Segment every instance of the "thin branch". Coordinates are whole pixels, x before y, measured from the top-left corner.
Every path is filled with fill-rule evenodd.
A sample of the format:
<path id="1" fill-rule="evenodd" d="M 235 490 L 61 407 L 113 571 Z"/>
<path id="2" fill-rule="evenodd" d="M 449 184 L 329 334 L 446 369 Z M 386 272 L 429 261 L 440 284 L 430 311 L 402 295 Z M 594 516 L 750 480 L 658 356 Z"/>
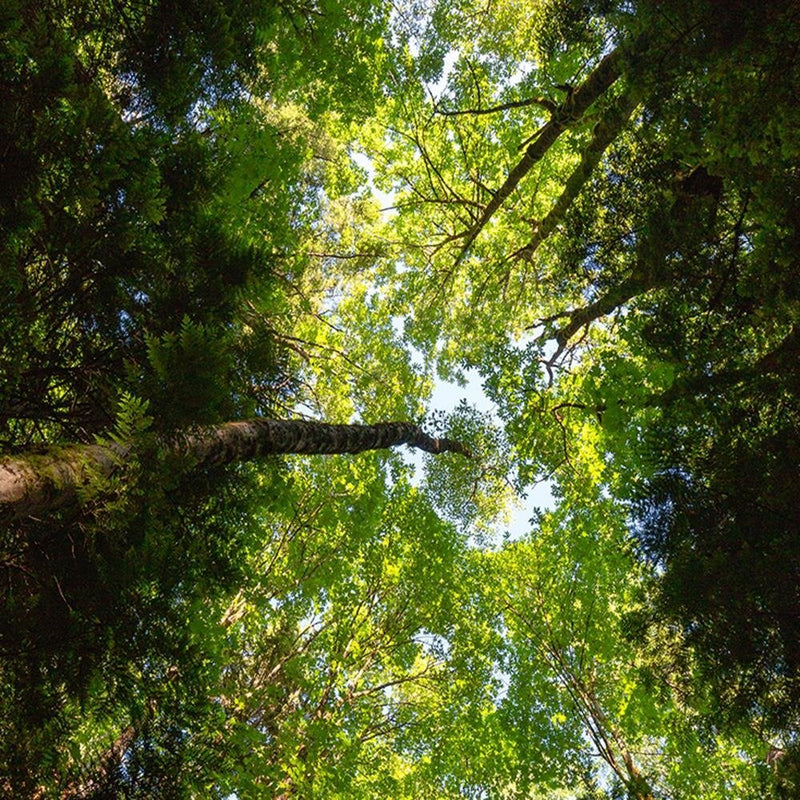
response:
<path id="1" fill-rule="evenodd" d="M 434 112 L 440 116 L 451 117 L 470 115 L 475 116 L 499 113 L 508 110 L 533 106 L 537 106 L 546 110 L 551 114 L 555 114 L 558 109 L 558 105 L 553 101 L 545 97 L 538 96 L 515 101 L 511 101 L 485 108 L 474 108 L 455 110 L 444 110 L 437 107 Z"/>

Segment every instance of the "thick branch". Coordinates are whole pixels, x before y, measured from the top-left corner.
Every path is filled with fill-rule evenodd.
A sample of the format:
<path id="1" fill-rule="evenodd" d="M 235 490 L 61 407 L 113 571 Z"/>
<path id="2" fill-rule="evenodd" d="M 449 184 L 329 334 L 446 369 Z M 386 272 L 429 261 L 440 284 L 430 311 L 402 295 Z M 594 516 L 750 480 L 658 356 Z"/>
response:
<path id="1" fill-rule="evenodd" d="M 34 515 L 69 505 L 75 501 L 79 488 L 88 486 L 99 477 L 109 477 L 118 465 L 129 456 L 128 449 L 112 443 L 108 445 L 84 445 L 59 448 L 45 454 L 28 454 L 0 459 L 0 521 L 28 515 Z"/>
<path id="2" fill-rule="evenodd" d="M 636 270 L 633 274 L 616 286 L 611 288 L 594 302 L 587 306 L 575 309 L 568 313 L 569 321 L 556 332 L 555 337 L 559 347 L 563 349 L 572 337 L 583 327 L 612 312 L 631 299 L 642 294 L 656 287 L 659 283 L 653 280 L 649 280 Z"/>
<path id="3" fill-rule="evenodd" d="M 522 158 L 508 175 L 504 183 L 496 192 L 473 227 L 466 233 L 461 255 L 465 253 L 494 214 L 512 193 L 523 179 L 544 156 L 562 133 L 581 119 L 590 106 L 617 80 L 621 73 L 621 52 L 616 49 L 603 58 L 595 69 L 580 86 L 570 93 L 565 101 L 548 123 L 544 125 L 526 150 Z"/>
<path id="4" fill-rule="evenodd" d="M 305 420 L 277 420 L 256 419 L 227 423 L 182 435 L 177 442 L 161 442 L 161 448 L 174 455 L 186 458 L 199 467 L 227 464 L 273 454 L 339 454 L 354 453 L 406 444 L 433 454 L 453 452 L 469 457 L 470 451 L 459 442 L 427 435 L 416 424 L 405 422 L 389 422 L 372 425 L 337 425 Z M 110 476 L 130 455 L 130 448 L 112 443 L 105 445 L 74 445 L 41 455 L 23 455 L 0 459 L 0 519 L 39 514 L 74 503 L 80 489 Z"/>
<path id="5" fill-rule="evenodd" d="M 547 215 L 539 222 L 529 243 L 513 255 L 517 257 L 531 258 L 539 246 L 553 231 L 564 218 L 571 205 L 599 163 L 604 152 L 616 138 L 627 123 L 639 102 L 638 93 L 630 92 L 621 96 L 605 116 L 597 123 L 591 140 L 582 155 L 581 161 L 567 180 L 561 194 Z"/>
<path id="6" fill-rule="evenodd" d="M 401 422 L 388 422 L 371 425 L 340 425 L 304 420 L 277 420 L 256 419 L 223 424 L 187 437 L 181 451 L 193 457 L 200 466 L 231 463 L 273 454 L 349 454 L 406 444 L 435 454 L 450 451 L 468 455 L 469 451 L 460 443 L 428 436 L 415 423 Z"/>
<path id="7" fill-rule="evenodd" d="M 567 343 L 581 328 L 610 313 L 634 297 L 668 284 L 675 278 L 666 254 L 675 249 L 685 254 L 700 239 L 705 226 L 701 211 L 710 207 L 713 213 L 721 187 L 721 180 L 709 175 L 703 167 L 697 167 L 691 172 L 668 212 L 652 215 L 637 247 L 636 263 L 630 276 L 589 305 L 566 313 L 569 321 L 557 331 L 555 337 L 561 352 Z M 694 183 L 690 191 L 686 190 L 690 180 Z"/>

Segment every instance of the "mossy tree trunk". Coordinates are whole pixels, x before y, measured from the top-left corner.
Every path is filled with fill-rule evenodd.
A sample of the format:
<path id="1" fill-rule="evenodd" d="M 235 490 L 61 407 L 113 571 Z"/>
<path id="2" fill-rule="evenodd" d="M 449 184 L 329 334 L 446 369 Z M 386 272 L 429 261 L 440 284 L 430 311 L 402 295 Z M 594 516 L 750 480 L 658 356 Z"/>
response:
<path id="1" fill-rule="evenodd" d="M 430 453 L 456 452 L 469 457 L 469 451 L 461 444 L 448 439 L 431 437 L 414 424 L 406 422 L 387 422 L 370 425 L 341 425 L 302 420 L 278 420 L 255 419 L 225 423 L 182 435 L 175 440 L 161 442 L 161 447 L 173 455 L 185 458 L 196 467 L 217 466 L 275 454 L 307 454 L 312 455 L 351 454 L 405 444 Z M 0 459 L 0 520 L 40 514 L 74 503 L 82 487 L 88 487 L 94 479 L 108 477 L 130 457 L 130 448 L 119 443 L 63 446 L 45 454 L 26 454 Z"/>

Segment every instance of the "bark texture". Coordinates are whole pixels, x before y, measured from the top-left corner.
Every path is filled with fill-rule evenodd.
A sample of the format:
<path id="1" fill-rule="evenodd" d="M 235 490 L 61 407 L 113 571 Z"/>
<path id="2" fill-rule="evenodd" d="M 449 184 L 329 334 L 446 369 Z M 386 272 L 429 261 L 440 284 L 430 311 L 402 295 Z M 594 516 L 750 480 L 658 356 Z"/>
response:
<path id="1" fill-rule="evenodd" d="M 198 467 L 220 465 L 276 454 L 349 454 L 406 444 L 433 454 L 453 452 L 469 457 L 469 450 L 458 442 L 425 434 L 416 424 L 405 422 L 389 422 L 372 425 L 338 425 L 312 421 L 255 419 L 227 423 L 183 435 L 177 441 L 161 443 L 163 448 L 175 455 L 187 458 Z M 82 487 L 88 487 L 92 481 L 109 477 L 129 456 L 129 448 L 114 444 L 104 445 L 74 445 L 41 455 L 23 455 L 0 459 L 0 520 L 39 514 L 74 503 Z"/>
<path id="2" fill-rule="evenodd" d="M 255 419 L 246 421 L 230 422 L 186 437 L 180 447 L 181 451 L 195 458 L 199 465 L 214 465 L 246 460 L 272 454 L 351 454 L 406 444 L 434 454 L 450 451 L 465 455 L 468 451 L 460 443 L 428 436 L 416 424 L 405 422 L 388 422 L 371 425 L 340 425 L 301 420 L 277 420 Z"/>
<path id="3" fill-rule="evenodd" d="M 72 504 L 76 499 L 79 489 L 88 485 L 99 477 L 108 477 L 128 456 L 128 449 L 115 444 L 103 445 L 81 445 L 59 448 L 44 454 L 26 454 L 0 459 L 0 521 L 31 515 L 36 515 Z"/>
<path id="4" fill-rule="evenodd" d="M 527 147 L 522 158 L 513 168 L 502 185 L 498 188 L 478 219 L 471 229 L 466 233 L 461 252 L 462 257 L 491 218 L 535 165 L 541 161 L 562 133 L 579 122 L 591 105 L 606 92 L 621 75 L 622 58 L 620 50 L 614 50 L 603 58 L 583 83 L 574 90 L 540 130 L 532 142 Z"/>
<path id="5" fill-rule="evenodd" d="M 582 155 L 580 162 L 565 183 L 564 189 L 556 202 L 546 216 L 536 226 L 531 240 L 527 245 L 516 252 L 515 256 L 531 259 L 541 243 L 548 237 L 563 220 L 572 204 L 598 165 L 604 153 L 628 122 L 639 102 L 639 93 L 630 92 L 620 97 L 608 113 L 597 123 L 591 140 Z"/>

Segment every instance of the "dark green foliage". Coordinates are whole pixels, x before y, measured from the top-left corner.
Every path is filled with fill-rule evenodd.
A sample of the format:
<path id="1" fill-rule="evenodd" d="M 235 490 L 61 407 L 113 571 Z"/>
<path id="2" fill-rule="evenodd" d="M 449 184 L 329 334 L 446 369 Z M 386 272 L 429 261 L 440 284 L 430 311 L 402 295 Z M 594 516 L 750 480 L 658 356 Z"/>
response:
<path id="1" fill-rule="evenodd" d="M 798 367 L 800 142 L 798 33 L 800 12 L 796 3 L 643 2 L 597 10 L 579 2 L 540 4 L 555 11 L 538 42 L 556 66 L 593 26 L 624 46 L 622 77 L 609 93 L 634 89 L 642 99 L 629 127 L 615 141 L 551 234 L 524 269 L 518 306 L 501 305 L 491 318 L 530 314 L 529 330 L 543 331 L 537 346 L 501 366 L 485 341 L 483 366 L 490 386 L 509 423 L 509 434 L 539 470 L 551 469 L 567 487 L 583 477 L 571 459 L 582 451 L 583 424 L 600 423 L 603 466 L 592 478 L 609 480 L 609 493 L 634 501 L 634 531 L 659 568 L 653 626 L 672 625 L 686 635 L 685 663 L 698 659 L 697 706 L 717 721 L 743 720 L 764 735 L 792 739 L 798 725 L 798 681 L 800 518 L 796 490 L 800 397 Z M 514 276 L 513 256 L 531 227 L 524 210 L 526 198 L 542 192 L 543 175 L 505 202 L 494 247 L 469 267 Z M 549 337 L 562 348 L 551 355 Z M 583 504 L 584 493 L 564 502 Z M 593 55 L 603 48 L 595 37 Z M 541 202 L 545 214 L 556 206 Z"/>
<path id="2" fill-rule="evenodd" d="M 637 504 L 638 535 L 650 556 L 665 569 L 658 606 L 661 613 L 679 621 L 701 660 L 704 682 L 712 687 L 717 700 L 716 713 L 735 719 L 752 715 L 755 709 L 768 725 L 784 730 L 795 728 L 800 700 L 800 600 L 796 591 L 800 580 L 800 506 L 796 486 L 800 454 L 800 409 L 797 404 L 796 379 L 796 369 L 777 380 L 755 379 L 732 389 L 727 400 L 716 399 L 713 413 L 707 412 L 706 421 L 714 426 L 712 431 L 696 428 L 693 439 L 677 436 L 673 427 L 662 425 L 662 438 L 653 438 L 653 443 L 662 442 L 662 471 L 648 484 L 647 493 Z"/>
<path id="3" fill-rule="evenodd" d="M 536 714 L 507 716 L 513 735 L 551 731 L 496 757 L 490 720 L 506 700 L 471 703 L 474 686 L 497 683 L 497 651 L 489 633 L 468 644 L 483 680 L 463 661 L 450 694 L 437 695 L 413 638 L 459 627 L 492 630 L 500 616 L 486 606 L 461 616 L 446 586 L 461 543 L 426 503 L 475 533 L 501 512 L 509 482 L 507 451 L 519 460 L 519 481 L 556 475 L 560 510 L 540 515 L 531 547 L 552 543 L 565 572 L 547 593 L 523 598 L 537 624 L 565 626 L 562 651 L 590 690 L 578 699 L 602 727 L 603 679 L 622 730 L 638 715 L 635 758 L 670 741 L 665 722 L 637 708 L 667 661 L 680 686 L 659 696 L 688 728 L 687 698 L 707 717 L 709 751 L 722 727 L 742 720 L 787 747 L 770 780 L 793 797 L 800 684 L 800 507 L 796 490 L 800 453 L 800 263 L 800 119 L 797 2 L 551 0 L 533 4 L 519 31 L 513 4 L 432 3 L 431 25 L 413 19 L 397 38 L 420 49 L 388 56 L 395 89 L 416 73 L 437 80 L 452 43 L 464 44 L 440 109 L 424 107 L 422 86 L 387 98 L 385 117 L 364 137 L 380 150 L 385 129 L 402 140 L 405 113 L 425 121 L 413 147 L 383 152 L 384 184 L 423 190 L 397 207 L 391 236 L 337 207 L 322 221 L 331 140 L 374 108 L 387 10 L 370 1 L 8 0 L 0 10 L 0 447 L 6 454 L 105 438 L 132 444 L 132 457 L 113 475 L 82 488 L 82 506 L 0 529 L 0 795 L 173 797 L 311 793 L 330 767 L 339 788 L 356 780 L 361 755 L 388 742 L 387 720 L 423 754 L 432 744 L 406 720 L 441 716 L 443 738 L 483 732 L 488 761 L 537 765 L 574 726 L 574 755 L 588 741 L 577 717 L 551 713 L 558 686 L 536 663 L 545 631 L 528 630 L 508 696 Z M 437 462 L 420 494 L 377 462 L 309 469 L 298 485 L 326 488 L 313 502 L 281 484 L 274 465 L 187 473 L 181 458 L 160 456 L 153 443 L 199 425 L 296 408 L 298 376 L 287 375 L 285 344 L 342 389 L 334 404 L 342 414 L 373 409 L 344 395 L 360 382 L 378 384 L 373 394 L 401 393 L 412 373 L 389 368 L 389 347 L 365 340 L 402 320 L 427 365 L 439 358 L 445 370 L 480 367 L 512 442 L 462 418 L 482 457 L 450 471 Z M 518 150 L 598 59 L 619 45 L 619 75 L 502 202 L 464 260 L 447 254 L 486 208 L 520 156 Z M 564 186 L 598 122 L 622 95 L 642 104 L 557 215 L 533 262 L 516 259 Z M 292 309 L 319 310 L 305 293 L 324 292 L 333 305 L 347 292 L 350 274 L 365 308 L 342 301 L 342 324 L 309 343 L 292 337 Z M 632 501 L 634 532 L 658 574 L 653 597 L 626 596 L 633 559 L 618 562 L 626 519 L 617 500 Z M 629 638 L 665 646 L 656 666 L 613 654 L 614 616 L 629 605 Z M 611 558 L 617 566 L 605 589 L 588 585 L 579 604 L 568 581 Z M 457 116 L 453 129 L 436 128 L 437 111 L 510 101 L 503 114 Z M 436 786 L 460 790 L 456 766 L 419 759 Z M 498 600 L 533 589 L 526 551 Z M 609 601 L 596 654 L 583 643 L 597 599 Z M 379 785 L 401 781 L 412 756 L 388 746 L 381 758 L 398 769 Z M 387 253 L 396 238 L 414 244 L 391 266 L 358 250 Z M 306 275 L 307 252 L 338 240 L 344 245 Z M 543 320 L 544 337 L 517 351 L 511 338 Z M 360 189 L 337 164 L 331 181 L 343 195 Z M 403 500 L 385 519 L 380 485 Z M 586 797 L 602 793 L 586 759 Z M 505 777 L 500 792 L 523 787 L 522 772 Z M 441 225 L 434 211 L 451 200 L 456 212 Z M 403 208 L 431 206 L 416 224 Z M 470 730 L 451 724 L 460 702 Z M 418 666 L 425 690 L 402 677 Z M 604 788 L 622 797 L 620 775 Z M 277 542 L 266 564 L 262 538 Z M 301 627 L 316 614 L 326 628 Z"/>
<path id="4" fill-rule="evenodd" d="M 221 97 L 235 92 L 251 80 L 258 62 L 258 47 L 279 19 L 279 4 L 243 0 L 221 3 L 216 0 L 206 0 L 188 5 L 177 0 L 158 0 L 125 9 L 120 46 L 120 72 L 131 74 L 144 89 L 144 94 L 138 98 L 137 109 L 140 113 L 150 106 L 170 119 L 185 115 L 193 103 L 218 102 Z"/>
<path id="5" fill-rule="evenodd" d="M 676 375 L 670 390 L 650 401 L 661 410 L 641 443 L 641 453 L 657 472 L 636 502 L 637 536 L 664 572 L 656 613 L 679 623 L 699 661 L 698 694 L 708 696 L 702 706 L 721 718 L 756 721 L 771 731 L 796 731 L 800 692 L 798 579 L 800 575 L 800 512 L 796 490 L 800 385 L 797 368 L 797 238 L 800 232 L 794 199 L 800 189 L 795 166 L 798 149 L 795 96 L 800 70 L 794 38 L 799 20 L 794 3 L 725 5 L 695 2 L 653 6 L 642 2 L 639 23 L 668 24 L 674 29 L 674 57 L 636 67 L 650 74 L 652 120 L 644 134 L 649 145 L 673 155 L 674 178 L 667 196 L 691 229 L 682 228 L 675 272 L 664 291 L 640 300 L 641 318 L 629 323 L 627 339 L 639 355 L 672 365 Z"/>
<path id="6" fill-rule="evenodd" d="M 183 476 L 183 464 L 159 458 L 152 446 L 155 435 L 223 419 L 275 413 L 278 380 L 290 387 L 268 320 L 285 312 L 283 290 L 273 276 L 277 260 L 298 245 L 306 144 L 280 145 L 283 132 L 256 118 L 248 97 L 290 101 L 319 112 L 334 105 L 349 114 L 369 107 L 368 56 L 376 49 L 383 18 L 369 2 L 348 7 L 364 26 L 352 40 L 341 35 L 348 8 L 242 0 L 95 2 L 9 0 L 0 9 L 0 450 L 6 453 L 108 436 L 134 443 L 137 455 L 112 478 L 92 486 L 80 510 L 68 509 L 49 518 L 18 521 L 0 531 L 0 794 L 69 796 L 100 780 L 97 796 L 185 796 L 178 777 L 184 725 L 214 716 L 213 685 L 220 611 L 215 602 L 239 585 L 253 531 L 245 511 L 252 505 L 252 475 L 235 469 Z M 225 195 L 232 162 L 246 152 L 257 122 L 273 150 L 259 162 L 247 199 Z M 83 716 L 111 732 L 135 728 L 126 747 L 114 754 L 80 753 L 78 732 Z M 131 759 L 123 776 L 118 762 L 127 747 Z M 149 772 L 173 783 L 148 784 Z M 192 627 L 201 618 L 207 635 Z M 260 503 L 270 495 L 261 484 Z"/>
<path id="7" fill-rule="evenodd" d="M 103 64 L 86 65 L 88 43 L 66 25 L 54 25 L 44 11 L 15 19 L 16 35 L 5 52 L 3 126 L 11 174 L 3 176 L 2 221 L 3 339 L 0 353 L 5 377 L 0 414 L 0 428 L 7 448 L 63 437 L 83 439 L 109 425 L 117 398 L 134 372 L 132 365 L 146 370 L 145 336 L 177 331 L 186 317 L 200 322 L 229 319 L 235 302 L 233 291 L 269 262 L 238 243 L 208 211 L 217 183 L 214 151 L 197 130 L 133 125 L 124 119 L 130 112 L 105 93 L 104 86 L 118 78 Z M 179 85 L 186 99 L 194 97 L 191 84 Z"/>
<path id="8" fill-rule="evenodd" d="M 224 198 L 225 181 L 236 147 L 246 152 L 246 92 L 296 98 L 301 89 L 315 108 L 353 104 L 353 95 L 321 97 L 308 79 L 321 69 L 310 55 L 318 50 L 328 90 L 353 78 L 359 88 L 359 114 L 368 107 L 371 93 L 365 86 L 366 53 L 375 46 L 382 19 L 368 3 L 350 10 L 364 22 L 362 50 L 350 43 L 351 62 L 312 46 L 317 36 L 340 52 L 344 9 L 326 15 L 317 9 L 248 2 L 209 2 L 199 7 L 176 2 L 87 4 L 59 2 L 5 4 L 1 20 L 0 218 L 0 366 L 5 377 L 0 393 L 0 440 L 7 449 L 60 439 L 83 440 L 109 426 L 121 391 L 139 391 L 152 377 L 147 359 L 147 337 L 178 336 L 186 320 L 216 333 L 229 325 L 246 286 L 265 294 L 277 254 L 296 246 L 298 226 L 291 223 L 301 198 L 296 189 L 304 156 L 299 149 L 275 148 L 248 190 L 269 185 L 270 192 L 250 195 L 251 219 L 273 205 L 284 213 L 270 218 L 271 229 L 254 234 L 238 225 L 241 198 Z M 230 357 L 220 375 L 203 374 L 240 398 L 248 394 L 249 376 L 241 387 L 231 385 Z M 226 134 L 220 120 L 236 116 L 242 106 L 245 125 Z M 221 413 L 224 403 L 213 401 L 215 412 L 200 413 L 200 422 Z"/>
<path id="9" fill-rule="evenodd" d="M 2 542 L 5 555 L 2 600 L 4 612 L 0 633 L 1 677 L 4 687 L 1 769 L 19 788 L 28 785 L 48 758 L 56 760 L 55 746 L 81 719 L 74 717 L 74 703 L 88 707 L 102 720 L 105 714 L 124 720 L 144 715 L 148 702 L 169 702 L 174 691 L 196 691 L 203 672 L 213 667 L 213 651 L 185 625 L 197 612 L 197 597 L 216 597 L 242 579 L 240 555 L 251 534 L 246 514 L 250 501 L 240 479 L 234 482 L 217 473 L 176 479 L 174 464 L 137 481 L 139 495 L 115 506 L 94 501 L 94 520 L 84 512 L 80 525 L 67 515 L 48 524 L 25 523 L 6 533 Z M 165 673 L 180 670 L 183 685 L 164 684 Z M 211 700 L 201 695 L 188 698 L 201 708 Z"/>

